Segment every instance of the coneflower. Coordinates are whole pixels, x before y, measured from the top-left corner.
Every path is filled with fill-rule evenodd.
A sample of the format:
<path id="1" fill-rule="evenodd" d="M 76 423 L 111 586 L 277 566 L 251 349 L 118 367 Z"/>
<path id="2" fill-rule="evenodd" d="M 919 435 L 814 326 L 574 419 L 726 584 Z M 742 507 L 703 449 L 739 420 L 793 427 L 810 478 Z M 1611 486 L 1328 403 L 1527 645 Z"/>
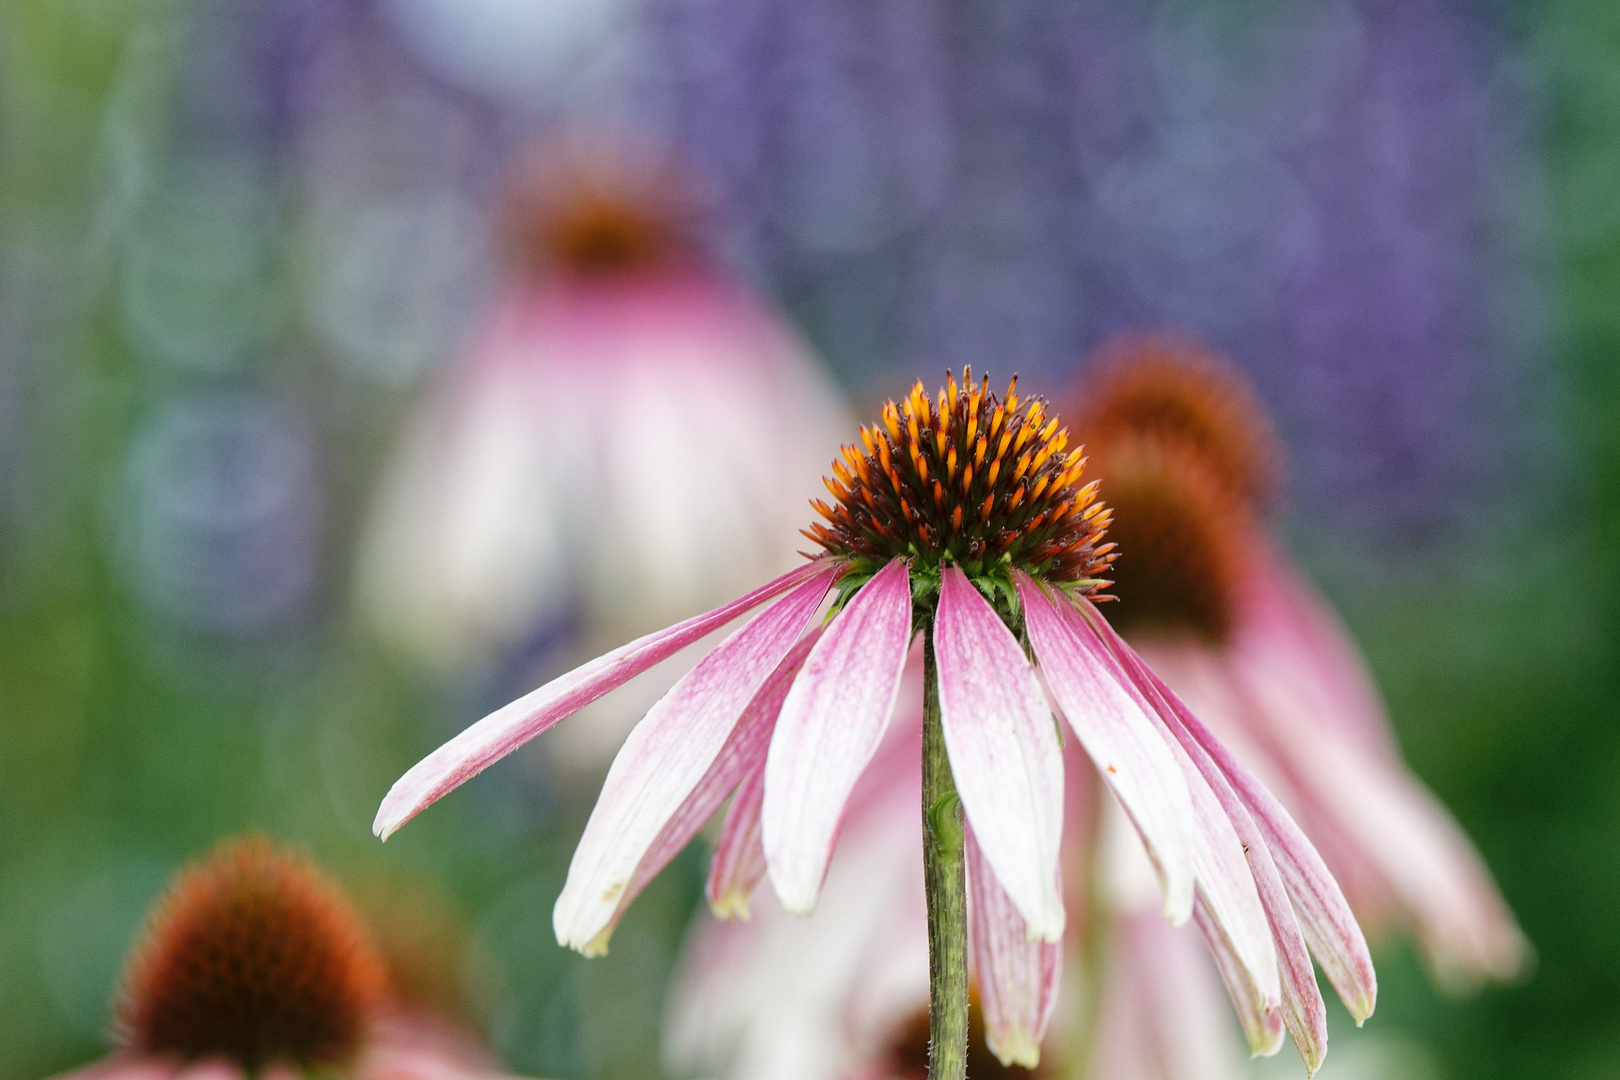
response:
<path id="1" fill-rule="evenodd" d="M 1034 1065 L 1055 989 L 1065 914 L 1058 869 L 1064 802 L 1062 747 L 1035 666 L 1100 775 L 1130 816 L 1160 877 L 1167 915 L 1177 923 L 1193 915 L 1243 990 L 1240 1004 L 1264 1048 L 1280 1038 L 1286 1001 L 1316 985 L 1308 963 L 1280 966 L 1272 938 L 1308 939 L 1358 1018 L 1372 1011 L 1373 976 L 1360 931 L 1316 851 L 1272 796 L 1210 734 L 1110 628 L 1095 606 L 1114 552 L 1103 536 L 1110 517 L 1059 419 L 1012 384 L 1000 396 L 966 372 L 930 396 L 919 383 L 835 462 L 821 521 L 807 531 L 821 550 L 808 563 L 729 604 L 613 650 L 481 720 L 413 767 L 385 797 L 373 827 L 384 839 L 429 804 L 526 741 L 660 660 L 769 600 L 772 606 L 715 647 L 650 710 L 619 751 L 581 840 L 553 917 L 560 943 L 601 953 L 628 903 L 735 790 L 715 866 L 734 876 L 710 895 L 744 895 L 763 871 L 789 913 L 813 910 L 851 791 L 885 734 L 914 637 L 923 644 L 922 810 L 930 943 L 933 1077 L 961 1077 L 965 1066 L 969 943 L 965 880 L 970 879 L 979 913 L 973 946 L 985 998 L 1012 1004 L 987 1036 L 1003 1060 Z"/>
<path id="2" fill-rule="evenodd" d="M 180 873 L 156 905 L 129 957 L 114 1006 L 114 1055 L 71 1075 L 102 1080 L 166 1080 L 196 1066 L 223 1080 L 234 1077 L 320 1075 L 357 1080 L 419 1080 L 453 1074 L 469 1079 L 500 1076 L 463 1041 L 454 1041 L 398 1008 L 390 987 L 387 966 L 362 919 L 338 887 L 303 856 L 260 835 L 225 842 Z"/>
<path id="3" fill-rule="evenodd" d="M 141 1055 L 176 1055 L 183 1059 L 222 1057 L 253 1071 L 274 1061 L 309 1068 L 346 1063 L 358 1049 L 385 992 L 385 971 L 360 919 L 335 887 L 304 861 L 257 837 L 228 845 L 182 873 L 156 907 L 129 963 L 117 1011 L 120 1042 Z"/>
<path id="4" fill-rule="evenodd" d="M 794 564 L 795 530 L 846 425 L 838 394 L 807 346 L 777 313 L 705 255 L 697 183 L 666 156 L 631 144 L 571 143 L 541 149 L 512 166 L 498 218 L 504 259 L 496 292 L 470 340 L 409 422 L 385 471 L 360 554 L 359 591 L 364 610 L 385 641 L 452 674 L 481 674 L 566 633 L 582 638 L 589 654 L 707 608 Z M 623 740 L 622 726 L 574 755 L 593 767 Z"/>

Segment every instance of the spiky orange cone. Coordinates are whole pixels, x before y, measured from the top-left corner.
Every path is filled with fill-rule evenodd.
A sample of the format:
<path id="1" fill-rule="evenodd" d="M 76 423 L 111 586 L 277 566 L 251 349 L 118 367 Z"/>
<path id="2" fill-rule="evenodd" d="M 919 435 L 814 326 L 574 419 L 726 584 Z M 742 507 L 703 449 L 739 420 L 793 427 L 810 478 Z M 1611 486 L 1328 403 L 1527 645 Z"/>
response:
<path id="1" fill-rule="evenodd" d="M 318 1075 L 355 1080 L 429 1080 L 451 1076 L 472 1080 L 502 1075 L 463 1042 L 398 1008 L 390 991 L 385 963 L 361 918 L 336 885 L 303 856 L 261 835 L 227 841 L 180 873 L 151 913 L 142 937 L 131 952 L 115 1006 L 115 1054 L 68 1076 L 83 1080 L 168 1080 L 178 1076 L 239 1080 L 254 1076 L 285 1078 Z"/>

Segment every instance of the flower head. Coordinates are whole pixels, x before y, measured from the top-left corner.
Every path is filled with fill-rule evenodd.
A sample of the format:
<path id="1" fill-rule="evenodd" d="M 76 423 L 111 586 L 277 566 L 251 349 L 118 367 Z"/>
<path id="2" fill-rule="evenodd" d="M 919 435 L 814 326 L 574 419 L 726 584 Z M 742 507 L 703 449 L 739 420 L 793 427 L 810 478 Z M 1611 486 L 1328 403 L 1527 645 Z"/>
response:
<path id="1" fill-rule="evenodd" d="M 222 1056 L 251 1070 L 278 1061 L 309 1068 L 345 1063 L 361 1047 L 369 1020 L 385 997 L 385 969 L 359 916 L 333 884 L 309 862 L 260 836 L 227 842 L 183 872 L 157 906 L 129 962 L 117 1011 L 122 1042 L 139 1054 L 173 1054 L 186 1059 Z"/>
<path id="2" fill-rule="evenodd" d="M 1101 543 L 1110 516 L 1097 497 L 1095 481 L 1082 483 L 1087 462 L 1079 448 L 1069 449 L 1069 434 L 1040 398 L 1020 399 L 1016 377 L 999 399 L 990 389 L 988 376 L 976 387 L 967 368 L 960 386 L 952 375 L 932 400 L 919 380 L 902 402 L 885 403 L 880 423 L 862 427 L 860 444 L 845 446 L 826 483 L 835 503 L 814 503 L 826 523 L 814 523 L 805 533 L 845 567 L 844 589 L 854 589 L 897 557 L 909 561 L 921 592 L 937 588 L 944 566 L 955 565 L 984 590 L 995 584 L 1010 597 L 1014 570 L 1090 595 L 1107 583 L 1102 578 L 1113 558 L 1111 544 Z"/>
<path id="3" fill-rule="evenodd" d="M 1215 480 L 1248 509 L 1264 510 L 1274 501 L 1281 487 L 1283 457 L 1280 444 L 1255 393 L 1230 363 L 1192 339 L 1165 333 L 1123 336 L 1104 346 L 1093 363 L 1096 372 L 1074 396 L 1076 407 L 1071 418 L 1077 429 L 1092 447 L 1112 445 L 1122 438 L 1148 437 L 1168 448 L 1181 450 L 1211 472 Z"/>
<path id="4" fill-rule="evenodd" d="M 504 1074 L 456 1020 L 396 990 L 394 958 L 377 947 L 369 928 L 338 886 L 306 857 L 261 835 L 226 841 L 181 872 L 154 908 L 129 958 L 114 1005 L 116 1052 L 59 1080 L 170 1080 L 207 1075 L 215 1080 L 320 1076 L 335 1080 L 408 1080 L 427 1077 L 496 1078 Z"/>
<path id="5" fill-rule="evenodd" d="M 1124 634 L 1187 633 L 1204 640 L 1223 642 L 1231 633 L 1252 541 L 1247 515 L 1218 475 L 1184 447 L 1146 436 L 1117 436 L 1094 454 L 1098 474 L 1117 516 L 1110 535 L 1126 555 L 1112 566 L 1116 605 L 1110 622 Z"/>
<path id="6" fill-rule="evenodd" d="M 503 237 L 512 259 L 529 274 L 579 283 L 604 282 L 666 271 L 695 260 L 698 245 L 694 227 L 697 219 L 694 181 L 669 158 L 620 148 L 597 147 L 560 153 L 546 149 L 523 158 L 511 172 L 502 213 Z"/>

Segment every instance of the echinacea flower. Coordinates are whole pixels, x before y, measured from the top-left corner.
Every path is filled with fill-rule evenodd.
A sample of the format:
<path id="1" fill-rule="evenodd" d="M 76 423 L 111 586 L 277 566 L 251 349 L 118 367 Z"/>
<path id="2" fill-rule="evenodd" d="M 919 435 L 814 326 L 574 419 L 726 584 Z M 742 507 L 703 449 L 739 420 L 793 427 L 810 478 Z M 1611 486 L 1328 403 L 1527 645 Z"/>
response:
<path id="1" fill-rule="evenodd" d="M 1385 710 L 1358 651 L 1327 604 L 1265 533 L 1264 517 L 1278 486 L 1280 454 L 1262 409 L 1234 370 L 1192 342 L 1163 335 L 1121 340 L 1107 349 L 1098 375 L 1078 387 L 1076 417 L 1118 518 L 1113 535 L 1129 554 L 1115 565 L 1115 625 L 1187 703 L 1256 769 L 1318 841 L 1364 925 L 1400 922 L 1411 928 L 1440 981 L 1455 987 L 1516 974 L 1527 960 L 1528 946 L 1478 855 L 1450 815 L 1401 761 Z"/>
<path id="2" fill-rule="evenodd" d="M 821 550 L 806 564 L 717 609 L 636 640 L 556 679 L 474 724 L 405 773 L 383 800 L 373 828 L 383 838 L 473 775 L 624 681 L 752 609 L 772 605 L 720 643 L 651 708 L 620 749 L 580 841 L 553 916 L 561 944 L 600 954 L 629 902 L 735 791 L 723 825 L 709 890 L 726 912 L 764 876 L 788 913 L 813 911 L 851 792 L 885 735 L 914 637 L 923 639 L 923 846 L 929 918 L 935 1076 L 961 1076 L 966 1046 L 968 933 L 964 875 L 974 894 L 972 949 L 983 995 L 1003 1004 L 986 1035 L 1003 1060 L 1034 1064 L 1058 976 L 1058 946 L 1066 921 L 1058 863 L 1065 795 L 1062 747 L 1035 665 L 1080 744 L 1131 820 L 1154 866 L 1172 922 L 1194 918 L 1221 963 L 1256 1051 L 1275 1051 L 1285 1024 L 1313 1067 L 1325 1045 L 1325 1017 L 1307 945 L 1358 1020 L 1371 1013 L 1376 986 L 1362 934 L 1320 855 L 1280 804 L 1115 634 L 1093 603 L 1114 554 L 1102 536 L 1110 518 L 1059 420 L 1011 386 L 1001 397 L 966 373 L 931 397 L 919 383 L 835 462 L 821 521 L 806 532 Z M 815 617 L 831 601 L 824 630 Z"/>
<path id="3" fill-rule="evenodd" d="M 309 1074 L 348 1080 L 493 1080 L 501 1075 L 468 1041 L 395 1006 L 385 962 L 360 917 L 337 887 L 305 858 L 260 836 L 226 842 L 181 872 L 153 910 L 142 937 L 130 955 L 115 1006 L 117 1050 L 109 1057 L 68 1075 L 76 1080 L 157 1080 L 206 1074 L 212 1080 L 242 1080 L 254 1076 L 290 1080 Z"/>
<path id="4" fill-rule="evenodd" d="M 412 656 L 456 672 L 502 662 L 558 626 L 577 629 L 593 652 L 698 612 L 795 563 L 794 530 L 845 425 L 837 392 L 806 345 L 780 317 L 704 254 L 696 184 L 663 155 L 622 145 L 568 143 L 523 160 L 512 171 L 500 220 L 507 260 L 498 291 L 464 350 L 410 422 L 383 479 L 362 551 L 359 576 L 361 602 L 380 634 Z"/>

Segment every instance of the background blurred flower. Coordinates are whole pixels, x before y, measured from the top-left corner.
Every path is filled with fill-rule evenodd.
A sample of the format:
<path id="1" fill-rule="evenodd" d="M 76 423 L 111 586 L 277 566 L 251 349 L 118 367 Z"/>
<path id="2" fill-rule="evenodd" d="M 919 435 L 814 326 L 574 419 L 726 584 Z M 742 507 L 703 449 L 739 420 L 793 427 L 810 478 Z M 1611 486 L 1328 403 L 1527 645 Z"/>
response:
<path id="1" fill-rule="evenodd" d="M 793 564 L 796 532 L 842 418 L 835 391 L 792 331 L 700 253 L 695 185 L 668 160 L 648 151 L 575 144 L 532 157 L 515 169 L 503 216 L 510 274 L 468 349 L 407 429 L 375 506 L 361 573 L 362 598 L 377 630 L 418 657 L 465 668 L 508 657 L 559 624 L 575 626 L 590 650 L 683 618 Z M 624 725 L 606 722 L 593 746 L 616 747 Z"/>
<path id="2" fill-rule="evenodd" d="M 146 930 L 130 955 L 116 1009 L 116 1054 L 71 1076 L 161 1078 L 202 1072 L 215 1077 L 279 1076 L 329 1073 L 363 1080 L 426 1080 L 446 1076 L 500 1076 L 476 1047 L 431 1014 L 400 1009 L 390 987 L 388 967 L 362 920 L 336 886 L 309 861 L 261 836 L 224 842 L 180 874 L 152 912 Z"/>

